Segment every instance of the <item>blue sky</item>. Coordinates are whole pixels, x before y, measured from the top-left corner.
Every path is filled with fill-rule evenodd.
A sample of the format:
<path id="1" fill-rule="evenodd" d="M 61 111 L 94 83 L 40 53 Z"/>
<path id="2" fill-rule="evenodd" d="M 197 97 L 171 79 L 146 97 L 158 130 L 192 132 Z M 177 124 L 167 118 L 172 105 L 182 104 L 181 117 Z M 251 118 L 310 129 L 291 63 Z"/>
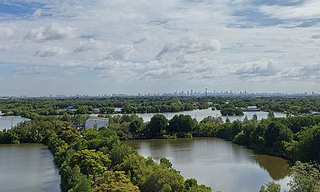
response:
<path id="1" fill-rule="evenodd" d="M 237 92 L 246 90 L 252 92 L 320 92 L 320 26 L 320 2 L 316 0 L 294 0 L 288 1 L 272 0 L 268 1 L 254 0 L 146 0 L 137 1 L 127 0 L 120 1 L 109 0 L 4 0 L 0 2 L 0 95 L 28 95 L 32 96 L 64 94 L 86 94 L 95 95 L 100 94 L 123 93 L 127 94 L 169 92 L 194 89 L 202 92 L 206 87 L 210 91 L 220 91 L 231 90 Z"/>

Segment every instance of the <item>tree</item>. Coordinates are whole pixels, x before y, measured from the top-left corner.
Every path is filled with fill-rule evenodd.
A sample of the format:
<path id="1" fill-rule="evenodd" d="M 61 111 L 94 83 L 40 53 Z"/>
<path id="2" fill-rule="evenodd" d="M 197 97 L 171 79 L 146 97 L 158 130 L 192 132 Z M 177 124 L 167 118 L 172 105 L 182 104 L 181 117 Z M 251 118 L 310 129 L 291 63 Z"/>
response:
<path id="1" fill-rule="evenodd" d="M 92 188 L 91 184 L 92 184 L 91 180 L 85 175 L 81 174 L 79 180 L 75 186 L 75 187 L 68 191 L 71 192 L 91 192 L 92 190 Z"/>
<path id="2" fill-rule="evenodd" d="M 129 178 L 125 175 L 125 172 L 121 171 L 114 171 L 116 172 L 110 171 L 105 171 L 101 177 L 97 178 L 96 185 L 93 191 L 96 192 L 139 192 L 139 190 L 137 186 L 133 185 Z"/>
<path id="3" fill-rule="evenodd" d="M 268 183 L 264 186 L 261 187 L 259 192 L 281 192 L 281 188 L 280 184 L 274 183 L 275 182 L 270 182 Z"/>
<path id="4" fill-rule="evenodd" d="M 233 140 L 234 143 L 242 145 L 246 145 L 247 143 L 247 142 L 246 138 L 247 140 L 246 136 L 242 130 L 241 132 L 236 135 Z"/>
<path id="5" fill-rule="evenodd" d="M 152 136 L 159 136 L 162 131 L 167 129 L 168 121 L 166 117 L 162 114 L 157 114 L 153 116 L 147 126 L 147 133 L 151 135 Z"/>
<path id="6" fill-rule="evenodd" d="M 200 123 L 210 123 L 219 124 L 223 123 L 223 121 L 221 117 L 217 117 L 207 116 L 209 117 L 205 117 L 202 121 L 201 119 Z"/>
<path id="7" fill-rule="evenodd" d="M 160 161 L 160 165 L 164 166 L 166 169 L 172 169 L 172 163 L 166 158 L 161 158 Z"/>
<path id="8" fill-rule="evenodd" d="M 234 112 L 236 116 L 243 116 L 244 114 L 242 110 L 240 110 L 242 109 L 238 107 L 234 109 Z"/>
<path id="9" fill-rule="evenodd" d="M 249 121 L 248 117 L 247 116 L 246 114 L 245 117 L 243 120 L 244 123 L 248 123 Z"/>
<path id="10" fill-rule="evenodd" d="M 113 167 L 114 166 L 122 163 L 125 158 L 132 154 L 137 154 L 137 151 L 135 150 L 131 147 L 127 145 L 120 143 L 118 143 L 114 145 L 113 146 L 110 152 L 109 151 L 110 158 L 112 162 Z"/>
<path id="11" fill-rule="evenodd" d="M 276 121 L 272 122 L 268 125 L 267 129 L 264 134 L 264 138 L 266 143 L 266 147 L 273 151 L 275 150 L 280 151 L 283 149 L 283 145 L 282 141 L 289 142 L 293 139 L 293 134 L 291 130 L 287 128 L 284 124 L 283 124 L 279 122 Z"/>
<path id="12" fill-rule="evenodd" d="M 234 112 L 235 108 L 227 107 L 229 108 L 224 108 L 219 112 L 223 115 L 221 116 L 233 116 L 235 114 L 235 110 Z"/>
<path id="13" fill-rule="evenodd" d="M 75 165 L 72 169 L 70 166 L 66 165 L 65 165 L 60 169 L 61 179 L 61 187 L 62 191 L 79 192 L 88 192 L 92 191 L 92 180 L 85 175 L 82 174 L 78 165 Z"/>
<path id="14" fill-rule="evenodd" d="M 142 121 L 139 117 L 139 119 L 137 119 L 131 122 L 129 126 L 129 131 L 132 133 L 130 134 L 136 135 L 141 133 L 142 132 L 143 120 Z"/>
<path id="15" fill-rule="evenodd" d="M 168 131 L 171 132 L 192 132 L 194 129 L 196 124 L 195 120 L 192 119 L 190 115 L 185 115 L 181 114 L 179 115 L 175 115 L 169 122 Z"/>
<path id="16" fill-rule="evenodd" d="M 189 192 L 212 192 L 212 189 L 211 188 L 204 185 L 198 185 L 197 180 L 193 178 L 189 179 L 188 178 L 185 182 L 186 191 Z"/>
<path id="17" fill-rule="evenodd" d="M 291 169 L 291 179 L 289 183 L 290 188 L 289 192 L 315 192 L 320 189 L 320 174 L 319 169 L 317 169 L 314 165 L 307 163 L 302 163 L 298 160 L 293 167 Z"/>
<path id="18" fill-rule="evenodd" d="M 268 113 L 268 118 L 275 118 L 274 112 L 270 110 Z"/>
<path id="19" fill-rule="evenodd" d="M 166 191 L 170 189 L 167 185 L 171 186 L 172 191 L 183 192 L 185 188 L 184 183 L 183 177 L 176 170 L 172 169 L 167 169 L 165 165 L 160 166 L 154 162 L 151 158 L 146 159 L 139 155 L 132 154 L 125 158 L 123 162 L 119 167 L 119 170 L 123 170 L 129 173 L 132 182 L 138 186 L 141 191 L 156 192 L 162 191 Z M 169 162 L 162 160 L 163 163 L 167 164 Z"/>
<path id="20" fill-rule="evenodd" d="M 316 126 L 309 127 L 304 129 L 300 132 L 297 134 L 299 143 L 298 141 L 296 144 L 294 150 L 296 159 L 299 160 L 304 161 L 308 161 L 312 160 L 318 162 L 320 162 L 320 125 L 316 125 Z"/>
<path id="21" fill-rule="evenodd" d="M 169 185 L 171 187 L 172 191 L 183 192 L 185 188 L 184 184 L 184 180 L 183 177 L 174 170 L 168 170 L 158 166 L 153 166 L 152 169 L 153 170 L 150 175 L 146 178 L 146 180 L 140 189 L 143 191 L 157 192 L 162 190 L 164 187 L 169 188 L 165 185 Z"/>
<path id="22" fill-rule="evenodd" d="M 189 190 L 193 187 L 198 185 L 197 180 L 193 178 L 189 178 L 191 179 L 187 179 L 185 182 L 186 189 Z"/>
<path id="23" fill-rule="evenodd" d="M 243 125 L 241 121 L 239 120 L 237 120 L 233 122 L 232 123 L 231 133 L 230 140 L 233 140 L 236 135 L 243 130 Z"/>
<path id="24" fill-rule="evenodd" d="M 257 114 L 255 114 L 252 116 L 252 120 L 257 122 L 258 120 Z"/>
<path id="25" fill-rule="evenodd" d="M 79 165 L 81 172 L 82 173 L 88 176 L 91 175 L 94 177 L 98 176 L 104 172 L 110 167 L 111 161 L 108 157 L 108 156 L 99 151 L 89 150 L 85 149 L 74 154 L 70 163 L 71 167 L 74 167 L 75 165 Z"/>

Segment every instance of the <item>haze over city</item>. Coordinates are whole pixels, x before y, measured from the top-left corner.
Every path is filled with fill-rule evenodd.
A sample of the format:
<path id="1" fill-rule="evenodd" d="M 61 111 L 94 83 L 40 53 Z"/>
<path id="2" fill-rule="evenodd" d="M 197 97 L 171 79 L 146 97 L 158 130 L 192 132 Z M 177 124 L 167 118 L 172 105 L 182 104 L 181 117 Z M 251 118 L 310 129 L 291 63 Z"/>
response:
<path id="1" fill-rule="evenodd" d="M 65 94 L 67 95 L 84 94 L 96 95 L 110 93 L 136 94 L 173 92 L 179 90 L 226 90 L 256 92 L 320 92 L 320 54 L 320 2 L 316 0 L 269 1 L 253 0 L 159 0 L 138 1 L 74 0 L 58 1 L 36 0 L 2 0 L 0 4 L 0 85 L 1 95 L 24 95 L 33 96 Z"/>

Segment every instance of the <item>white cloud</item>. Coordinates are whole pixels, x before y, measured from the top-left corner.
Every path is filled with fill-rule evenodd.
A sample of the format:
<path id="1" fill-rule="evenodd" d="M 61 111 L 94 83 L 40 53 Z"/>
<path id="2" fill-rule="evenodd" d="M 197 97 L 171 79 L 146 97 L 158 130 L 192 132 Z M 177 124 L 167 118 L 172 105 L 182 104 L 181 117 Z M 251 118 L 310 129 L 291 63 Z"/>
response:
<path id="1" fill-rule="evenodd" d="M 120 60 L 124 60 L 127 59 L 130 54 L 133 50 L 133 46 L 131 45 L 121 45 L 120 48 L 115 49 L 110 53 L 109 53 L 107 58 L 110 59 Z"/>
<path id="2" fill-rule="evenodd" d="M 298 82 L 314 83 L 318 83 L 320 82 L 319 78 L 320 72 L 320 64 L 315 63 L 313 64 L 307 64 L 304 66 L 289 67 L 281 70 L 281 71 L 277 76 L 277 80 L 283 81 Z"/>
<path id="3" fill-rule="evenodd" d="M 160 51 L 156 57 L 156 59 L 160 59 L 164 56 L 172 53 L 187 54 L 194 54 L 204 52 L 213 52 L 219 50 L 220 50 L 220 44 L 218 40 L 214 39 L 203 40 L 195 36 L 191 37 L 188 37 L 177 40 L 179 41 L 171 42 L 169 43 L 164 46 L 161 52 Z"/>
<path id="4" fill-rule="evenodd" d="M 6 40 L 10 38 L 14 34 L 14 30 L 12 28 L 8 27 L 4 27 L 0 26 L 0 40 Z"/>
<path id="5" fill-rule="evenodd" d="M 115 92 L 122 92 L 120 87 L 128 92 L 148 92 L 147 88 L 139 85 L 149 85 L 159 92 L 169 91 L 166 86 L 175 86 L 190 87 L 196 85 L 220 86 L 228 90 L 230 85 L 244 90 L 248 81 L 263 82 L 272 82 L 272 78 L 280 82 L 289 80 L 298 83 L 302 80 L 316 81 L 317 68 L 310 63 L 319 63 L 320 56 L 319 51 L 320 42 L 318 36 L 320 28 L 319 24 L 314 23 L 309 27 L 294 27 L 300 24 L 319 19 L 318 3 L 314 0 L 304 0 L 294 5 L 286 6 L 275 5 L 271 6 L 259 6 L 265 2 L 258 3 L 251 0 L 210 0 L 192 1 L 170 0 L 114 1 L 96 0 L 92 1 L 80 0 L 55 1 L 37 0 L 24 0 L 25 4 L 37 2 L 42 6 L 36 8 L 32 7 L 31 12 L 24 17 L 12 15 L 0 15 L 0 63 L 7 63 L 15 68 L 18 66 L 22 68 L 16 70 L 15 75 L 32 74 L 33 66 L 44 66 L 40 69 L 35 68 L 34 73 L 38 74 L 42 73 L 48 76 L 64 77 L 67 81 L 78 76 L 85 82 L 95 82 L 101 80 L 114 83 Z M 281 24 L 274 25 L 270 24 L 264 26 L 263 21 L 276 20 L 283 20 Z M 279 91 L 273 85 L 269 83 L 269 90 Z M 129 86 L 128 82 L 136 82 L 137 87 Z M 241 86 L 237 87 L 234 82 L 244 82 Z M 79 72 L 78 67 L 86 69 Z M 29 81 L 27 76 L 24 81 Z M 13 1 L 18 3 L 22 1 Z"/>
<path id="6" fill-rule="evenodd" d="M 100 73 L 100 77 L 104 79 L 104 80 L 118 82 L 127 82 L 131 81 L 136 78 L 137 74 L 129 70 L 113 69 L 105 71 L 104 71 Z"/>
<path id="7" fill-rule="evenodd" d="M 62 49 L 64 48 L 56 47 L 50 47 L 52 48 L 48 48 L 43 50 L 38 50 L 35 54 L 35 56 L 44 57 L 50 57 L 55 56 L 62 55 L 66 53 L 66 50 Z"/>
<path id="8" fill-rule="evenodd" d="M 86 71 L 87 71 L 87 69 L 82 67 L 74 67 L 76 68 L 72 68 L 68 70 L 66 70 L 62 72 L 57 76 L 62 77 L 68 77 L 76 75 L 80 73 L 82 73 Z"/>
<path id="9" fill-rule="evenodd" d="M 45 69 L 43 67 L 39 67 L 38 66 L 34 67 L 19 67 L 14 70 L 14 76 L 32 76 L 41 74 L 45 72 Z"/>
<path id="10" fill-rule="evenodd" d="M 150 38 L 148 37 L 144 37 L 136 41 L 134 41 L 135 44 L 139 44 L 144 42 L 148 40 Z"/>
<path id="11" fill-rule="evenodd" d="M 32 18 L 36 18 L 41 16 L 43 11 L 41 10 L 43 9 L 36 9 L 32 15 Z"/>
<path id="12" fill-rule="evenodd" d="M 81 64 L 77 61 L 73 60 L 68 60 L 70 61 L 66 61 L 60 64 L 61 67 L 72 67 L 80 65 Z"/>
<path id="13" fill-rule="evenodd" d="M 101 42 L 93 39 L 89 39 L 89 41 L 81 41 L 78 47 L 74 49 L 73 53 L 80 53 L 85 52 L 91 50 L 96 50 L 102 47 L 103 46 Z"/>
<path id="14" fill-rule="evenodd" d="M 30 30 L 26 36 L 25 35 L 25 39 L 36 40 L 34 41 L 41 42 L 57 40 L 62 40 L 66 38 L 73 37 L 75 34 L 75 29 L 68 26 L 67 27 L 61 26 L 55 23 L 53 23 L 53 24 L 46 28 L 42 27 Z"/>
<path id="15" fill-rule="evenodd" d="M 272 17 L 285 20 L 290 19 L 302 20 L 311 19 L 319 19 L 320 17 L 320 1 L 316 0 L 305 0 L 302 5 L 290 6 L 281 6 L 277 5 L 267 6 L 262 6 L 258 9 L 264 14 L 272 16 Z"/>
<path id="16" fill-rule="evenodd" d="M 253 62 L 249 62 L 241 64 L 236 64 L 238 65 L 234 73 L 235 75 L 243 77 L 247 77 L 264 76 L 272 76 L 279 72 L 276 68 L 272 61 L 255 61 Z"/>
<path id="17" fill-rule="evenodd" d="M 317 79 L 320 75 L 320 64 L 316 63 L 308 65 L 307 65 L 301 68 L 299 71 L 301 75 L 302 76 L 307 77 L 311 77 L 309 76 L 317 77 Z"/>

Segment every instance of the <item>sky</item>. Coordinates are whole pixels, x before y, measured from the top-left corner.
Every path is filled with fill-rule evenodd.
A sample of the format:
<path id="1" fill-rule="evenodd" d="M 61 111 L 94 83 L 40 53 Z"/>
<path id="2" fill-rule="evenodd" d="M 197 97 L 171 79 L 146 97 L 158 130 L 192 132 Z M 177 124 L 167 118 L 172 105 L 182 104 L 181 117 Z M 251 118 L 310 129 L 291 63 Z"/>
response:
<path id="1" fill-rule="evenodd" d="M 148 93 L 159 93 L 188 90 L 204 91 L 207 87 L 209 92 L 217 91 L 280 92 L 292 93 L 299 92 L 320 92 L 320 0 L 314 0 L 178 0 L 25 0 L 1 0 L 0 5 L 0 95 L 23 95 L 34 96 L 62 94 L 66 95 L 83 94 L 93 95 L 119 93 L 129 94 Z"/>

